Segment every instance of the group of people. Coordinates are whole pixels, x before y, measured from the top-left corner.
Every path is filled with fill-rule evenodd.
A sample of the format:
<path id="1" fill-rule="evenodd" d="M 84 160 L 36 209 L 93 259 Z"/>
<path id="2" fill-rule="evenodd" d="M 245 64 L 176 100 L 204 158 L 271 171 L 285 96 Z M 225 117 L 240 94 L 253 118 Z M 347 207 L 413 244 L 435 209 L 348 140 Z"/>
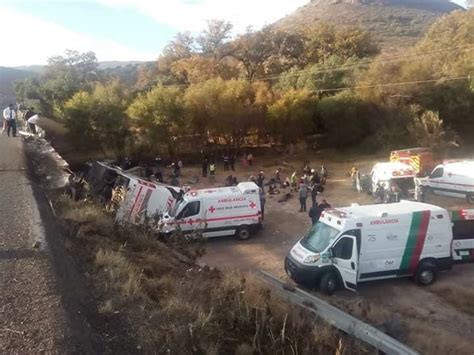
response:
<path id="1" fill-rule="evenodd" d="M 2 130 L 4 134 L 5 132 L 9 136 L 16 137 L 17 133 L 17 112 L 13 104 L 9 104 L 3 111 L 2 120 Z M 32 107 L 26 110 L 23 118 L 27 124 L 29 130 L 32 134 L 36 135 L 36 124 L 38 119 L 38 115 L 37 115 Z"/>
<path id="2" fill-rule="evenodd" d="M 206 179 L 209 175 L 209 179 L 212 183 L 215 181 L 216 169 L 216 159 L 214 155 L 211 159 L 208 155 L 201 152 L 202 156 L 202 165 L 201 163 L 202 171 L 202 177 Z M 236 154 L 227 152 L 222 155 L 223 169 L 224 172 L 230 171 L 234 172 L 235 168 Z M 244 153 L 242 159 L 242 165 L 245 167 L 252 166 L 253 159 L 253 155 L 250 153 Z"/>

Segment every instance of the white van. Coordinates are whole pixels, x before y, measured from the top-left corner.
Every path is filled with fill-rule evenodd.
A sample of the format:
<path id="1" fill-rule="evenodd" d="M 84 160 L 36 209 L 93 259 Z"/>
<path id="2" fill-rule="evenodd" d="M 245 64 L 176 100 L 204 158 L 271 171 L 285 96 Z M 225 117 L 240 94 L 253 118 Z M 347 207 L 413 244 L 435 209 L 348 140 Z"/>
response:
<path id="1" fill-rule="evenodd" d="M 119 207 L 117 210 L 116 217 L 117 222 L 124 223 L 141 224 L 145 222 L 145 218 L 155 218 L 157 221 L 161 215 L 174 207 L 182 192 L 179 188 L 143 180 L 131 174 L 122 173 L 120 178 L 128 181 L 122 186 L 115 186 L 114 193 L 122 193 L 122 200 L 118 203 Z"/>
<path id="2" fill-rule="evenodd" d="M 474 262 L 474 209 L 464 209 L 460 211 L 453 211 L 451 214 L 451 218 L 453 225 L 453 259 L 455 263 Z"/>
<path id="3" fill-rule="evenodd" d="M 248 239 L 253 231 L 261 227 L 261 209 L 258 186 L 252 182 L 244 182 L 232 187 L 215 188 L 189 191 L 183 197 L 169 212 L 164 214 L 161 221 L 161 232 L 165 234 L 169 234 L 178 229 L 187 232 L 201 231 L 205 237 L 210 237 L 231 235 L 235 235 L 244 240 Z"/>
<path id="4" fill-rule="evenodd" d="M 439 207 L 418 202 L 403 201 L 394 204 L 361 206 L 357 205 L 324 211 L 319 222 L 294 246 L 285 260 L 285 271 L 297 283 L 320 287 L 321 291 L 331 294 L 339 284 L 350 290 L 355 290 L 358 283 L 367 281 L 408 276 L 414 276 L 420 284 L 427 285 L 435 281 L 437 272 L 443 270 L 450 269 L 453 262 L 451 246 L 453 238 L 450 216 L 447 210 Z"/>
<path id="5" fill-rule="evenodd" d="M 426 196 L 427 192 L 454 197 L 466 198 L 469 203 L 474 203 L 474 161 L 465 160 L 467 161 L 447 162 L 437 166 L 428 177 L 417 179 L 417 182 L 424 193 L 423 195 Z"/>
<path id="6" fill-rule="evenodd" d="M 413 197 L 415 190 L 415 181 L 416 173 L 411 166 L 400 162 L 386 162 L 375 164 L 370 174 L 369 191 L 374 194 L 379 184 L 381 184 L 387 192 L 393 184 L 397 185 L 401 192 L 403 198 L 408 198 Z"/>

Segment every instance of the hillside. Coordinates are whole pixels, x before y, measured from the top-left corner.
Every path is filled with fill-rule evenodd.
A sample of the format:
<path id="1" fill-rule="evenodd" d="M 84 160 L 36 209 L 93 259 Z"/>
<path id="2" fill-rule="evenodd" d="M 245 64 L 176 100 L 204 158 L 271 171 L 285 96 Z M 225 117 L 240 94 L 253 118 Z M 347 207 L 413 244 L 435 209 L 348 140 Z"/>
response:
<path id="1" fill-rule="evenodd" d="M 287 16 L 276 23 L 279 28 L 292 30 L 306 27 L 318 21 L 324 22 L 338 26 L 359 26 L 369 31 L 379 43 L 383 51 L 398 51 L 412 45 L 422 36 L 424 32 L 437 18 L 456 10 L 462 10 L 463 8 L 446 0 L 314 0 L 302 7 L 292 14 Z"/>
<path id="2" fill-rule="evenodd" d="M 0 107 L 2 108 L 10 103 L 15 101 L 13 90 L 13 84 L 16 80 L 25 78 L 32 75 L 32 73 L 28 71 L 20 70 L 12 68 L 4 67 L 0 67 Z"/>

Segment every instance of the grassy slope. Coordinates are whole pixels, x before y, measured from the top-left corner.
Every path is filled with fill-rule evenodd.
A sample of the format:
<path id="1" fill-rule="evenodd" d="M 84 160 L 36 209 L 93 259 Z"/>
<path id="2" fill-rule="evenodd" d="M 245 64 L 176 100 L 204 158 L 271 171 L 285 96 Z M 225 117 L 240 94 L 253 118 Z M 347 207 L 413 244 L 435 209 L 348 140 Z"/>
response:
<path id="1" fill-rule="evenodd" d="M 439 17 L 461 7 L 446 1 L 436 0 L 387 0 L 383 1 L 357 0 L 365 4 L 350 4 L 345 1 L 313 1 L 307 5 L 302 7 L 292 14 L 277 22 L 277 26 L 284 29 L 291 29 L 303 28 L 318 21 L 329 23 L 338 26 L 359 26 L 369 31 L 381 45 L 383 51 L 388 52 L 398 51 L 413 45 L 423 34 L 426 29 Z"/>

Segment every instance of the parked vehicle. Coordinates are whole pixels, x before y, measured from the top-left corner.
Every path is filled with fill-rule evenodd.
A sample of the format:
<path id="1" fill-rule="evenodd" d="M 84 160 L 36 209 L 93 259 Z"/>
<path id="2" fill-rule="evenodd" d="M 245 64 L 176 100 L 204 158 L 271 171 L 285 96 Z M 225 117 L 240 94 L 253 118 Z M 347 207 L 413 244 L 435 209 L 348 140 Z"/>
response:
<path id="1" fill-rule="evenodd" d="M 359 178 L 362 180 L 357 182 L 357 186 L 360 186 L 359 191 L 366 191 L 383 202 L 388 203 L 390 200 L 390 193 L 393 185 L 400 195 L 399 198 L 408 199 L 413 198 L 415 194 L 415 181 L 416 173 L 408 164 L 397 162 L 376 163 L 369 174 Z"/>
<path id="2" fill-rule="evenodd" d="M 439 162 L 439 160 L 430 148 L 411 148 L 409 149 L 397 150 L 390 152 L 390 162 L 400 162 L 409 165 L 415 172 L 419 176 L 427 176 Z"/>
<path id="3" fill-rule="evenodd" d="M 261 209 L 258 186 L 252 182 L 245 182 L 231 187 L 215 188 L 199 190 L 192 190 L 186 193 L 170 211 L 164 214 L 161 220 L 161 231 L 165 234 L 169 234 L 178 229 L 188 233 L 198 231 L 202 232 L 205 237 L 211 237 L 231 235 L 235 235 L 242 240 L 248 239 L 254 231 L 261 227 Z"/>
<path id="4" fill-rule="evenodd" d="M 458 263 L 467 262 L 474 262 L 474 209 L 465 210 L 465 209 L 460 211 L 453 211 L 451 214 L 451 218 L 453 225 L 453 260 Z"/>
<path id="5" fill-rule="evenodd" d="M 425 197 L 430 193 L 449 196 L 453 197 L 466 198 L 468 202 L 474 204 L 474 161 L 464 160 L 466 161 L 458 161 L 446 162 L 437 166 L 427 178 L 418 178 L 417 183 L 423 192 L 421 195 L 423 200 L 427 198 Z"/>
<path id="6" fill-rule="evenodd" d="M 361 206 L 357 205 L 325 211 L 318 222 L 309 231 L 291 250 L 285 261 L 285 271 L 297 283 L 312 286 L 318 286 L 323 292 L 331 294 L 340 286 L 354 291 L 358 284 L 366 281 L 413 276 L 420 285 L 428 285 L 434 282 L 439 271 L 451 269 L 452 265 L 467 255 L 473 255 L 474 234 L 456 232 L 453 239 L 453 230 L 449 212 L 443 208 L 418 202 L 404 201 L 394 204 Z"/>

